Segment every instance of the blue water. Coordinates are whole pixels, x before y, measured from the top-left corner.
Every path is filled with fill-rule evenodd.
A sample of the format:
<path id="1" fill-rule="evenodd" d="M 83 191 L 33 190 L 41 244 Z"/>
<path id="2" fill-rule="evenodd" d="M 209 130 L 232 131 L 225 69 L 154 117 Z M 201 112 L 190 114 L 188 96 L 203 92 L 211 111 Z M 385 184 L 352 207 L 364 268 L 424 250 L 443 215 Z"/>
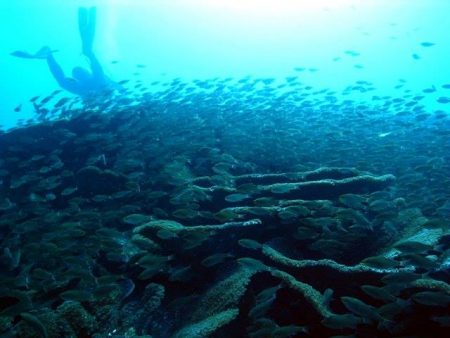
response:
<path id="1" fill-rule="evenodd" d="M 28 99 L 36 95 L 46 95 L 59 87 L 51 76 L 44 61 L 18 59 L 8 54 L 15 50 L 37 51 L 43 44 L 59 51 L 55 55 L 68 75 L 75 65 L 88 65 L 82 55 L 77 26 L 77 7 L 95 5 L 98 9 L 98 17 L 95 50 L 108 75 L 116 81 L 138 77 L 145 81 L 180 77 L 185 80 L 219 77 L 241 77 L 248 76 L 281 78 L 291 75 L 299 75 L 302 82 L 320 88 L 342 89 L 359 80 L 372 82 L 374 90 L 353 98 L 368 102 L 373 95 L 390 95 L 400 97 L 409 91 L 420 94 L 422 90 L 435 86 L 436 92 L 427 94 L 424 102 L 427 111 L 442 110 L 448 111 L 448 105 L 436 102 L 438 98 L 450 96 L 450 91 L 440 87 L 450 81 L 450 45 L 448 41 L 450 2 L 444 0 L 294 1 L 285 0 L 209 1 L 205 0 L 101 1 L 49 1 L 18 0 L 0 2 L 0 29 L 3 33 L 0 48 L 0 67 L 3 79 L 0 85 L 2 99 L 0 125 L 11 128 L 21 119 L 33 117 L 33 109 Z M 313 70 L 295 74 L 295 67 L 303 67 Z M 23 107 L 19 113 L 13 111 L 20 103 Z M 423 47 L 422 42 L 431 42 L 433 46 Z M 136 69 L 136 64 L 143 64 L 147 67 Z"/>

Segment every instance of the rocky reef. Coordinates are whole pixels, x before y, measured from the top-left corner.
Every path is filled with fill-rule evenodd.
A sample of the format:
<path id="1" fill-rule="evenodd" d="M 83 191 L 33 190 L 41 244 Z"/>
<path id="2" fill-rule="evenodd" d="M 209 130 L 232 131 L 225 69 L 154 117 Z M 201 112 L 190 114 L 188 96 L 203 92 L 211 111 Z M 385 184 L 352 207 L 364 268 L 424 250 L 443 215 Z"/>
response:
<path id="1" fill-rule="evenodd" d="M 448 274 L 450 241 L 449 221 L 444 216 L 447 191 L 436 178 L 442 176 L 448 166 L 436 160 L 434 179 L 405 173 L 405 168 L 394 168 L 387 153 L 370 153 L 375 159 L 369 164 L 350 160 L 344 148 L 329 140 L 314 148 L 289 147 L 292 135 L 272 135 L 254 139 L 248 127 L 208 128 L 219 122 L 178 107 L 178 115 L 155 114 L 155 107 L 149 104 L 144 113 L 141 106 L 130 106 L 104 114 L 87 107 L 70 118 L 26 127 L 0 135 L 0 268 L 0 334 L 22 337 L 315 337 L 361 337 L 444 336 L 449 326 L 450 287 Z M 358 131 L 345 139 L 358 151 Z M 425 182 L 437 197 L 432 200 L 421 193 Z M 273 163 L 261 156 L 271 148 L 275 158 Z M 223 115 L 221 125 L 232 123 L 236 117 Z M 230 141 L 234 137 L 243 141 L 240 146 Z M 253 125 L 262 125 L 255 114 Z M 318 131 L 311 128 L 311 138 Z M 337 161 L 339 151 L 343 160 Z"/>

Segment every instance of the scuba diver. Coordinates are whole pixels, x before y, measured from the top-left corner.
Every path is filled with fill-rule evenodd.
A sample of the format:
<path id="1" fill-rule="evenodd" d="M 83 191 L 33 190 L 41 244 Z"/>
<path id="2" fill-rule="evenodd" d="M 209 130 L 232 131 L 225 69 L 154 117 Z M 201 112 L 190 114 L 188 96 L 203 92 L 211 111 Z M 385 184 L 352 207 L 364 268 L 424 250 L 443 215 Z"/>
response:
<path id="1" fill-rule="evenodd" d="M 105 75 L 103 70 L 93 51 L 93 44 L 95 32 L 96 18 L 96 7 L 87 8 L 81 7 L 78 11 L 78 19 L 79 31 L 82 43 L 82 53 L 88 58 L 90 65 L 90 71 L 81 67 L 75 67 L 72 71 L 72 77 L 66 77 L 61 67 L 54 58 L 53 54 L 57 50 L 52 50 L 47 46 L 42 47 L 37 53 L 33 54 L 21 51 L 12 52 L 11 55 L 18 57 L 32 59 L 45 59 L 53 76 L 62 88 L 74 94 L 84 97 L 89 96 L 107 88 L 113 82 Z"/>

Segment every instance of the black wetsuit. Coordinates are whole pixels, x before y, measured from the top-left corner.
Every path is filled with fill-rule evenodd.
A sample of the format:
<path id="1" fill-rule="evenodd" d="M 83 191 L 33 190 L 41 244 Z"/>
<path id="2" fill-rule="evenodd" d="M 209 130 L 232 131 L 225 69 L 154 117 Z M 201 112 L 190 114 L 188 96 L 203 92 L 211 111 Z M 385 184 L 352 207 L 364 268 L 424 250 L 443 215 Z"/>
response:
<path id="1" fill-rule="evenodd" d="M 86 96 L 107 88 L 110 82 L 105 75 L 102 68 L 93 53 L 89 57 L 91 72 L 89 72 L 87 77 L 82 80 L 66 77 L 62 69 L 53 56 L 53 54 L 49 54 L 47 61 L 49 68 L 59 85 L 64 89 L 77 95 Z"/>
<path id="2" fill-rule="evenodd" d="M 50 70 L 59 85 L 64 89 L 77 95 L 84 96 L 88 96 L 105 89 L 112 83 L 106 76 L 102 68 L 93 51 L 93 42 L 95 33 L 96 15 L 96 7 L 87 8 L 81 7 L 78 12 L 78 20 L 80 36 L 82 41 L 82 52 L 88 59 L 90 63 L 90 71 L 78 67 L 78 69 L 84 75 L 81 77 L 66 77 L 61 67 L 55 59 L 52 53 L 49 53 L 46 59 Z"/>

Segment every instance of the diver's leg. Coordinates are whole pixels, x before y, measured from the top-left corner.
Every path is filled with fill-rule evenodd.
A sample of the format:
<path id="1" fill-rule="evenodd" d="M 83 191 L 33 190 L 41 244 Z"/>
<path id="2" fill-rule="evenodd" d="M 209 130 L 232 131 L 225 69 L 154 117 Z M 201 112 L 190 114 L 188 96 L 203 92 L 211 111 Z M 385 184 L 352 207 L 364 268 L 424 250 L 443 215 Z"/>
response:
<path id="1" fill-rule="evenodd" d="M 95 34 L 96 22 L 96 7 L 91 7 L 88 9 L 84 8 L 82 9 L 80 8 L 79 16 L 82 16 L 82 18 L 79 17 L 81 40 L 82 39 L 83 50 L 83 54 L 87 56 L 90 62 L 92 73 L 93 78 L 96 82 L 100 83 L 105 81 L 105 75 L 102 68 L 93 51 L 93 42 Z"/>

